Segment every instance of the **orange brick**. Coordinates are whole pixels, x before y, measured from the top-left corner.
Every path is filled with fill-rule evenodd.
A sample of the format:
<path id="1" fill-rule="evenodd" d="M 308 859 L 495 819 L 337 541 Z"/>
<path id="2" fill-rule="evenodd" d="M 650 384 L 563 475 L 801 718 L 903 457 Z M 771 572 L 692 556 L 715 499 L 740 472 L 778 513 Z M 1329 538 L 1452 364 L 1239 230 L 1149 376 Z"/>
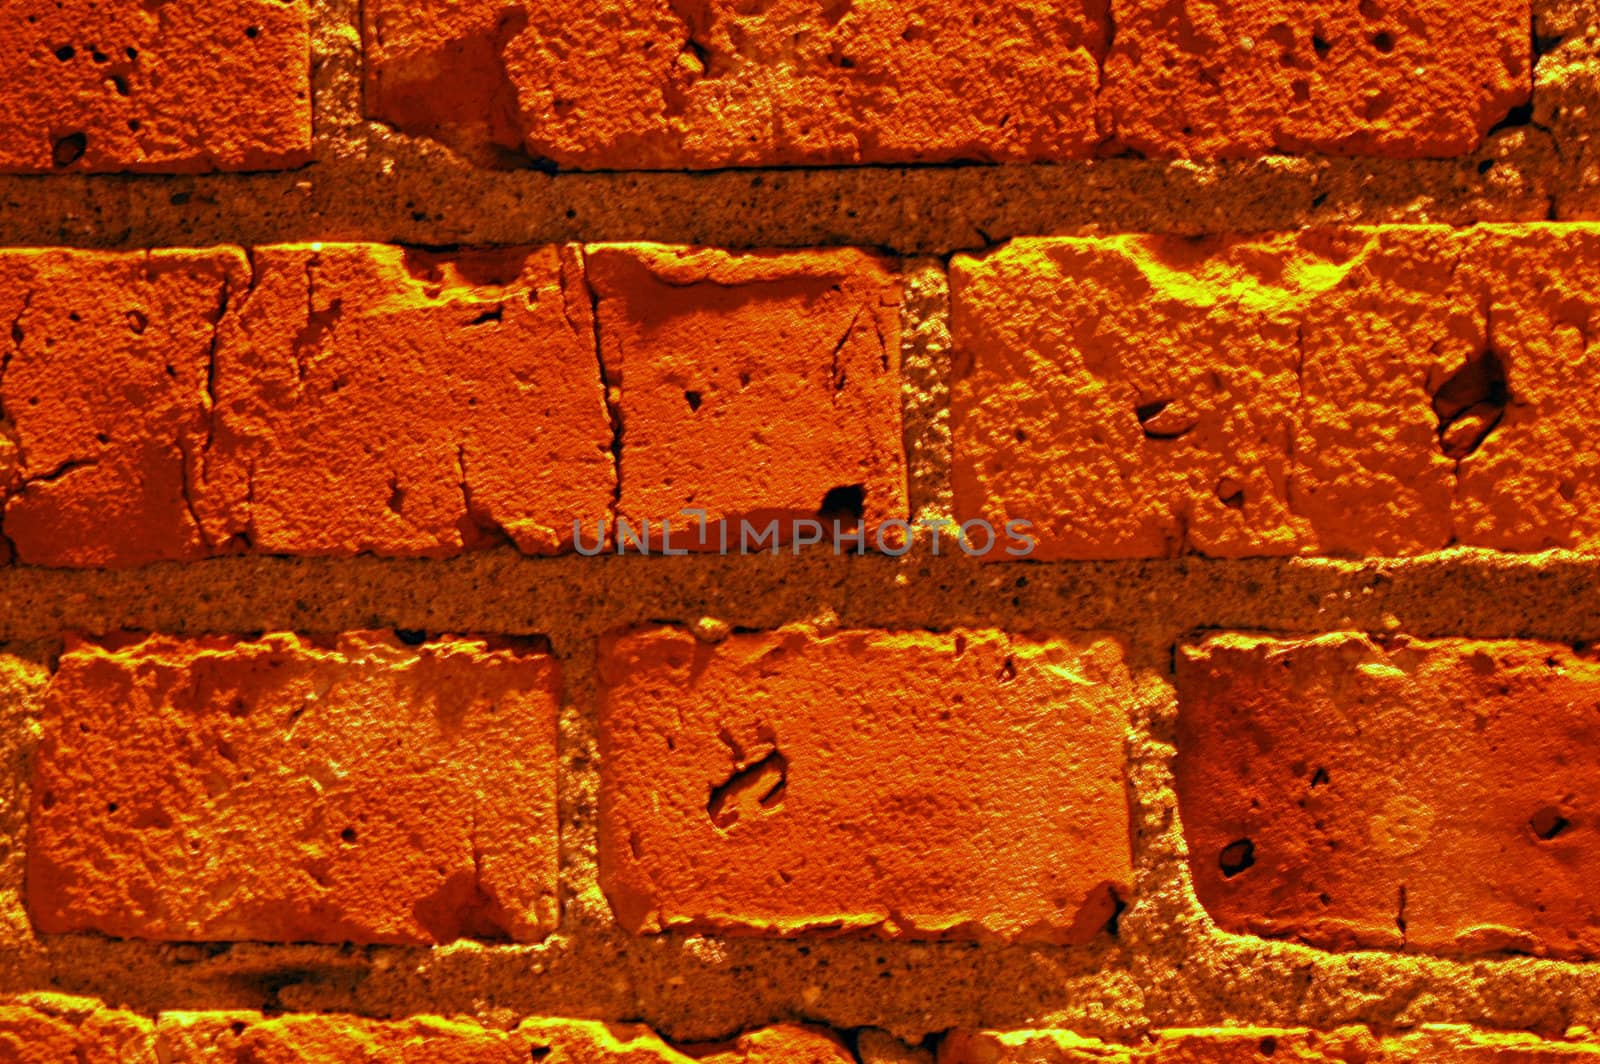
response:
<path id="1" fill-rule="evenodd" d="M 1450 156 L 1473 152 L 1491 127 L 1529 100 L 1532 86 L 1531 13 L 1527 0 L 1344 0 L 1315 4 L 1278 0 L 1173 5 L 1159 0 L 1117 0 L 1112 9 L 1117 34 L 1106 60 L 1101 107 L 1116 142 L 1146 155 L 1210 157 L 1251 156 L 1280 151 L 1413 157 Z"/>
<path id="2" fill-rule="evenodd" d="M 532 1019 L 510 1030 L 487 1029 L 475 1023 L 427 1017 L 385 1022 L 345 1016 L 286 1016 L 267 1019 L 243 1013 L 168 1013 L 160 1024 L 160 1042 L 173 1061 L 183 1064 L 410 1064 L 423 1059 L 435 1064 L 523 1064 L 531 1059 L 553 1064 L 691 1064 L 848 1064 L 854 1059 L 832 1034 L 796 1026 L 775 1026 L 749 1032 L 723 1046 L 693 1046 L 692 1056 L 666 1043 L 645 1026 L 562 1019 Z"/>
<path id="3" fill-rule="evenodd" d="M 388 635 L 356 633 L 325 641 L 273 634 L 256 639 L 152 637 L 100 644 L 71 640 L 46 691 L 42 740 L 33 768 L 26 899 L 41 933 L 92 931 L 129 939 L 443 943 L 461 936 L 538 939 L 554 925 L 556 888 L 555 729 L 560 695 L 556 666 L 548 656 L 454 638 L 408 647 Z"/>
<path id="4" fill-rule="evenodd" d="M 106 3 L 93 0 L 10 0 L 0 31 L 0 69 L 6 73 L 0 96 L 8 118 L 0 133 L 0 172 L 48 172 L 61 170 L 190 172 L 278 169 L 311 161 L 310 45 L 307 5 L 301 0 L 241 0 L 223 5 L 204 0 L 165 0 L 161 3 Z"/>
<path id="5" fill-rule="evenodd" d="M 259 249 L 251 287 L 236 293 L 218 350 L 215 432 L 200 461 L 198 508 L 210 543 L 223 546 L 238 536 L 257 551 L 296 554 L 445 556 L 507 536 L 526 553 L 549 554 L 572 546 L 574 520 L 593 522 L 609 514 L 614 488 L 612 432 L 601 391 L 590 300 L 578 251 L 549 247 L 434 254 L 381 245 L 302 245 Z"/>
<path id="6" fill-rule="evenodd" d="M 152 1022 L 133 1014 L 101 1007 L 98 1002 L 56 995 L 36 994 L 0 1002 L 0 1059 L 9 1064 L 127 1064 L 133 1062 L 155 1064 Z"/>
<path id="7" fill-rule="evenodd" d="M 617 393 L 622 430 L 620 516 L 634 530 L 666 520 L 685 532 L 683 544 L 720 550 L 721 530 L 711 523 L 702 543 L 695 518 L 679 515 L 691 508 L 705 511 L 707 522 L 723 521 L 735 550 L 744 520 L 759 531 L 776 519 L 786 540 L 795 522 L 826 512 L 852 528 L 860 515 L 873 538 L 884 520 L 908 516 L 900 408 L 899 281 L 884 260 L 855 250 L 747 253 L 626 245 L 591 248 L 588 273 L 597 297 L 604 368 Z"/>
<path id="8" fill-rule="evenodd" d="M 50 250 L 0 252 L 0 319 L 9 324 L 11 345 L 0 376 L 0 402 L 15 442 L 14 465 L 8 472 L 0 462 L 0 486 L 8 492 L 3 527 L 21 562 L 61 566 L 119 566 L 201 558 L 208 552 L 189 502 L 192 465 L 208 439 L 206 392 L 219 317 L 231 285 L 242 288 L 248 265 L 240 252 L 157 251 L 135 254 Z"/>
<path id="9" fill-rule="evenodd" d="M 1456 230 L 1428 227 L 1383 227 L 1195 239 L 1141 236 L 1016 241 L 981 257 L 958 256 L 952 267 L 955 366 L 953 479 L 958 517 L 1032 521 L 1040 559 L 1146 557 L 1191 550 L 1213 556 L 1284 554 L 1404 555 L 1461 544 L 1511 550 L 1600 545 L 1600 459 L 1586 443 L 1586 427 L 1600 411 L 1590 336 L 1600 267 L 1600 229 L 1532 224 Z"/>
<path id="10" fill-rule="evenodd" d="M 374 2 L 365 4 L 367 113 L 405 131 L 437 137 L 484 165 L 504 165 L 524 153 L 571 169 L 657 169 L 972 160 L 1017 161 L 1086 156 L 1099 141 L 1094 99 L 1109 28 L 1104 0 L 1071 3 L 915 0 L 890 6 L 786 0 L 754 8 L 737 0 L 649 0 L 606 6 L 579 1 Z"/>
<path id="11" fill-rule="evenodd" d="M 1600 739 L 1592 708 L 1600 697 L 1600 661 L 1564 646 L 1532 642 L 1396 639 L 1382 643 L 1354 633 L 1290 639 L 1223 634 L 1180 648 L 1177 789 L 1197 895 L 1221 927 L 1233 931 L 1299 940 L 1326 948 L 1381 948 L 1466 954 L 1506 949 L 1567 959 L 1600 956 L 1600 939 L 1592 919 L 1600 861 L 1589 805 L 1600 781 L 1595 755 Z"/>
<path id="12" fill-rule="evenodd" d="M 1457 1025 L 1430 1025 L 1386 1037 L 1364 1027 L 1346 1026 L 1323 1032 L 1299 1028 L 1244 1027 L 1157 1031 L 1150 1042 L 1134 1046 L 1113 1045 L 1064 1030 L 952 1031 L 942 1040 L 937 1064 L 1268 1064 L 1286 1060 L 1315 1064 L 1365 1064 L 1376 1060 L 1389 1064 L 1488 1064 L 1492 1061 L 1541 1064 L 1600 1059 L 1600 1043 L 1586 1040 L 1546 1039 L 1533 1034 L 1480 1031 Z"/>
<path id="13" fill-rule="evenodd" d="M 1106 640 L 1021 640 L 993 631 L 942 634 L 851 630 L 828 635 L 803 628 L 737 635 L 710 646 L 675 628 L 656 628 L 606 637 L 600 649 L 600 880 L 622 925 L 636 933 L 676 927 L 775 934 L 872 929 L 886 935 L 1087 942 L 1104 929 L 1128 891 L 1132 873 L 1122 752 L 1130 685 L 1116 645 Z"/>

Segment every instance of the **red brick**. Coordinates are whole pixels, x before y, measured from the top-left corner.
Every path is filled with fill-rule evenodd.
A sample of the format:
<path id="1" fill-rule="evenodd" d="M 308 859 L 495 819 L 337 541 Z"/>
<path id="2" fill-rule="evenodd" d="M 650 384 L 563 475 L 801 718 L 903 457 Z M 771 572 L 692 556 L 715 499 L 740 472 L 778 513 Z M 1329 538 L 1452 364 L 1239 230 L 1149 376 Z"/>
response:
<path id="1" fill-rule="evenodd" d="M 1113 1045 L 1064 1030 L 952 1031 L 942 1040 L 937 1064 L 1271 1064 L 1275 1061 L 1336 1064 L 1488 1064 L 1493 1061 L 1541 1064 L 1600 1059 L 1600 1043 L 1587 1040 L 1545 1039 L 1533 1034 L 1481 1031 L 1454 1025 L 1430 1025 L 1386 1036 L 1360 1026 L 1346 1026 L 1323 1032 L 1299 1028 L 1243 1027 L 1157 1031 L 1150 1042 L 1134 1046 Z"/>
<path id="2" fill-rule="evenodd" d="M 1600 859 L 1590 804 L 1600 782 L 1595 756 L 1600 736 L 1592 708 L 1600 698 L 1600 661 L 1564 646 L 1520 641 L 1373 639 L 1352 633 L 1288 639 L 1223 634 L 1180 648 L 1177 789 L 1196 892 L 1217 923 L 1226 930 L 1299 940 L 1328 949 L 1383 948 L 1438 953 L 1475 953 L 1506 949 L 1568 959 L 1600 956 L 1600 937 L 1593 920 Z"/>
<path id="3" fill-rule="evenodd" d="M 637 933 L 677 927 L 772 934 L 872 929 L 886 935 L 1086 942 L 1107 926 L 1132 879 L 1122 751 L 1130 686 L 1117 646 L 1108 640 L 1022 640 L 991 631 L 944 634 L 866 631 L 825 634 L 803 628 L 734 635 L 712 646 L 670 627 L 607 636 L 600 649 L 600 880 L 622 925 Z"/>
<path id="4" fill-rule="evenodd" d="M 561 1019 L 531 1019 L 510 1030 L 487 1029 L 473 1022 L 421 1017 L 400 1021 L 376 1021 L 344 1016 L 286 1016 L 268 1019 L 241 1013 L 194 1013 L 164 1015 L 160 1026 L 161 1042 L 175 1064 L 413 1064 L 424 1059 L 432 1064 L 523 1064 L 533 1058 L 551 1064 L 605 1064 L 617 1060 L 635 1064 L 687 1064 L 692 1060 L 716 1064 L 849 1064 L 854 1058 L 831 1034 L 797 1026 L 775 1026 L 752 1031 L 725 1045 L 692 1047 L 692 1058 L 662 1040 L 646 1026 Z"/>
<path id="5" fill-rule="evenodd" d="M 302 245 L 259 249 L 251 287 L 235 293 L 218 350 L 215 435 L 200 460 L 198 507 L 209 542 L 221 546 L 238 537 L 258 551 L 296 554 L 445 556 L 507 536 L 525 553 L 550 554 L 572 546 L 574 520 L 596 521 L 608 515 L 614 491 L 612 433 L 598 376 L 591 303 L 577 249 L 525 248 L 434 254 L 380 245 Z"/>
<path id="6" fill-rule="evenodd" d="M 1116 37 L 1106 60 L 1101 104 L 1115 141 L 1149 156 L 1251 156 L 1280 151 L 1415 157 L 1460 155 L 1474 150 L 1491 127 L 1529 99 L 1532 86 L 1532 17 L 1527 0 L 1346 0 L 1311 5 L 1293 0 L 1174 4 L 1160 0 L 1118 0 L 1113 8 Z"/>
<path id="7" fill-rule="evenodd" d="M 205 394 L 221 305 L 230 286 L 242 287 L 248 265 L 238 251 L 159 251 L 137 254 L 52 250 L 0 252 L 0 319 L 10 326 L 10 349 L 0 373 L 0 401 L 16 445 L 16 466 L 0 482 L 8 493 L 3 526 L 20 560 L 34 564 L 70 566 L 123 566 L 163 560 L 194 560 L 208 553 L 189 502 L 191 460 L 203 448 L 208 432 Z"/>
<path id="8" fill-rule="evenodd" d="M 734 253 L 625 244 L 589 249 L 589 276 L 598 300 L 602 356 L 609 382 L 615 387 L 622 430 L 620 516 L 635 530 L 667 519 L 687 533 L 696 519 L 679 515 L 688 507 L 706 511 L 708 522 L 726 521 L 730 543 L 738 540 L 743 519 L 759 530 L 776 519 L 787 536 L 793 521 L 816 517 L 826 501 L 854 493 L 873 537 L 883 521 L 908 515 L 900 407 L 899 281 L 885 260 L 854 250 Z M 720 549 L 720 530 L 712 524 L 702 544 L 696 531 L 692 545 Z"/>
<path id="9" fill-rule="evenodd" d="M 958 517 L 1033 521 L 1040 559 L 1150 557 L 1190 550 L 1216 557 L 1283 554 L 1390 555 L 1435 551 L 1457 542 L 1499 548 L 1589 547 L 1600 541 L 1600 461 L 1583 442 L 1600 400 L 1586 346 L 1600 239 L 1592 228 L 1527 225 L 1475 231 L 1422 227 L 1363 228 L 1195 240 L 1158 236 L 1021 240 L 980 257 L 958 256 L 952 267 L 954 490 Z"/>
<path id="10" fill-rule="evenodd" d="M 376 0 L 366 5 L 367 113 L 409 132 L 437 137 L 480 163 L 499 166 L 523 152 L 569 168 L 639 169 L 1071 158 L 1089 155 L 1100 139 L 1094 111 L 1099 66 L 1110 30 L 1104 0 L 1067 3 L 913 0 L 888 6 L 787 0 L 755 7 L 733 0 L 649 0 L 610 6 L 570 0 L 471 0 L 467 2 Z"/>
<path id="11" fill-rule="evenodd" d="M 297 166 L 311 159 L 311 102 L 308 10 L 303 0 L 241 0 L 223 5 L 206 0 L 165 0 L 161 3 L 98 3 L 93 0 L 10 0 L 0 31 L 0 66 L 7 78 L 0 96 L 8 118 L 0 133 L 0 172 L 49 172 L 62 170 L 191 172 L 276 169 Z"/>
<path id="12" fill-rule="evenodd" d="M 591 300 L 577 249 L 538 248 L 434 254 L 376 245 L 313 245 L 237 250 L 119 254 L 61 251 L 0 253 L 0 307 L 16 345 L 0 379 L 0 396 L 16 442 L 15 463 L 0 461 L 0 486 L 10 490 L 3 526 L 23 563 L 69 566 L 125 566 L 248 550 L 286 554 L 443 556 L 508 538 L 528 553 L 554 553 L 572 546 L 574 521 L 609 517 L 615 482 L 612 436 L 597 362 Z"/>
<path id="13" fill-rule="evenodd" d="M 41 933 L 85 931 L 148 939 L 430 943 L 468 936 L 538 939 L 554 925 L 556 887 L 555 732 L 560 680 L 550 657 L 455 638 L 406 647 L 389 635 L 354 633 L 324 641 L 272 634 L 257 639 L 152 637 L 102 644 L 71 640 L 45 693 L 42 741 L 33 766 L 26 899 Z"/>

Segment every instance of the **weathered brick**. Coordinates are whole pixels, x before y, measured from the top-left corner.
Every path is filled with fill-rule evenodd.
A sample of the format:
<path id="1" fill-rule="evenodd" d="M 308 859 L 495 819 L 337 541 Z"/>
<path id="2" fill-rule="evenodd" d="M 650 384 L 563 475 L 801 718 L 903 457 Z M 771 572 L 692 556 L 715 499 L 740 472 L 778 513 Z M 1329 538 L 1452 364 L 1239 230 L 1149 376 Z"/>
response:
<path id="1" fill-rule="evenodd" d="M 859 513 L 873 538 L 883 521 L 908 516 L 900 409 L 899 282 L 886 261 L 856 250 L 734 253 L 625 244 L 590 248 L 587 274 L 597 296 L 603 364 L 616 393 L 621 427 L 622 482 L 618 512 L 635 531 L 649 521 L 653 538 L 663 518 L 683 531 L 672 539 L 687 546 L 721 549 L 721 528 L 709 523 L 702 539 L 696 519 L 679 515 L 688 508 L 704 510 L 707 522 L 723 522 L 735 550 L 743 520 L 758 530 L 777 519 L 786 540 L 794 522 L 827 512 L 852 528 Z"/>
<path id="2" fill-rule="evenodd" d="M 953 1031 L 942 1041 L 937 1064 L 1254 1064 L 1270 1064 L 1274 1061 L 1338 1064 L 1484 1064 L 1494 1061 L 1541 1064 L 1600 1059 L 1600 1042 L 1578 1039 L 1546 1039 L 1534 1034 L 1482 1031 L 1459 1025 L 1430 1025 L 1386 1036 L 1360 1026 L 1346 1026 L 1323 1032 L 1300 1028 L 1244 1027 L 1157 1031 L 1150 1042 L 1132 1046 L 1110 1044 L 1063 1030 Z"/>
<path id="3" fill-rule="evenodd" d="M 0 253 L 0 311 L 11 324 L 13 351 L 0 378 L 0 399 L 15 445 L 9 462 L 0 452 L 0 486 L 10 489 L 3 528 L 24 563 L 72 566 L 123 566 L 246 550 L 288 554 L 441 556 L 508 538 L 528 553 L 553 553 L 572 546 L 574 521 L 608 517 L 615 485 L 612 439 L 595 349 L 592 306 L 577 249 L 537 248 L 436 254 L 378 245 L 312 245 L 142 254 L 53 251 Z"/>
<path id="4" fill-rule="evenodd" d="M 693 1047 L 692 1056 L 666 1043 L 645 1026 L 562 1019 L 531 1019 L 510 1030 L 487 1029 L 473 1022 L 421 1017 L 400 1021 L 374 1021 L 345 1016 L 286 1016 L 266 1019 L 248 1014 L 170 1013 L 161 1017 L 160 1044 L 174 1064 L 410 1064 L 423 1060 L 438 1064 L 523 1064 L 531 1059 L 551 1064 L 607 1064 L 616 1060 L 637 1064 L 825 1064 L 848 1064 L 854 1059 L 831 1034 L 800 1026 L 775 1026 L 748 1032 L 725 1045 Z"/>
<path id="5" fill-rule="evenodd" d="M 93 0 L 11 0 L 0 26 L 0 98 L 8 119 L 0 131 L 0 172 L 48 172 L 61 170 L 186 172 L 288 168 L 308 162 L 311 156 L 311 103 L 308 11 L 304 0 L 241 0 L 223 5 L 204 0 L 165 0 L 161 3 L 106 3 Z"/>
<path id="6" fill-rule="evenodd" d="M 538 939 L 554 924 L 556 887 L 555 738 L 560 678 L 547 655 L 454 638 L 407 647 L 389 635 L 353 633 L 323 641 L 276 633 L 258 639 L 134 637 L 103 643 L 70 640 L 45 695 L 42 739 L 33 767 L 27 878 L 27 905 L 40 932 L 96 931 L 121 938 L 430 943 L 468 936 Z"/>
<path id="7" fill-rule="evenodd" d="M 1586 339 L 1594 313 L 1600 234 L 1592 226 L 1512 225 L 1469 230 L 1417 227 L 1364 228 L 1191 240 L 1153 235 L 1016 241 L 984 256 L 958 256 L 952 267 L 954 490 L 958 517 L 1033 521 L 1039 558 L 1149 557 L 1190 549 L 1213 557 L 1305 553 L 1344 555 L 1411 554 L 1463 544 L 1505 549 L 1588 548 L 1600 541 L 1600 459 L 1584 441 L 1600 400 Z"/>
<path id="8" fill-rule="evenodd" d="M 600 880 L 622 925 L 635 933 L 678 927 L 773 934 L 873 929 L 887 935 L 1085 942 L 1104 929 L 1129 889 L 1131 870 L 1123 755 L 1129 683 L 1117 645 L 1107 640 L 1022 640 L 991 631 L 949 633 L 853 631 L 825 634 L 805 628 L 733 635 L 715 646 L 664 626 L 608 636 L 600 648 Z"/>
<path id="9" fill-rule="evenodd" d="M 69 566 L 123 566 L 163 560 L 194 560 L 208 553 L 190 503 L 190 471 L 209 434 L 205 396 L 222 303 L 230 285 L 242 285 L 248 266 L 238 251 L 153 251 L 142 255 L 51 250 L 0 252 L 0 318 L 10 326 L 8 355 L 0 367 L 0 425 L 14 441 L 12 460 L 0 468 L 0 485 L 7 493 L 3 527 L 20 560 L 35 564 Z"/>
<path id="10" fill-rule="evenodd" d="M 234 292 L 216 356 L 215 431 L 199 460 L 197 505 L 209 542 L 222 548 L 238 537 L 258 552 L 445 556 L 507 536 L 524 552 L 549 554 L 572 546 L 574 521 L 608 516 L 615 486 L 611 435 L 596 359 L 592 309 L 578 250 L 547 247 L 435 254 L 381 245 L 309 245 L 259 249 L 250 286 Z"/>
<path id="11" fill-rule="evenodd" d="M 734 0 L 642 0 L 622 5 L 490 0 L 406 2 L 384 0 L 366 3 L 367 113 L 407 131 L 436 137 L 489 166 L 524 153 L 571 168 L 656 169 L 973 160 L 1018 161 L 1086 156 L 1099 141 L 1094 99 L 1109 28 L 1105 0 L 1076 0 L 1072 3 L 914 0 L 889 6 L 788 0 L 757 7 Z"/>
<path id="12" fill-rule="evenodd" d="M 1600 954 L 1594 918 L 1600 857 L 1588 805 L 1600 782 L 1595 755 L 1600 743 L 1593 707 L 1600 698 L 1600 661 L 1565 646 L 1517 641 L 1373 639 L 1355 633 L 1288 639 L 1222 634 L 1179 648 L 1177 790 L 1196 892 L 1217 923 L 1227 930 L 1300 940 L 1326 948 L 1381 948 L 1440 953 L 1474 953 L 1507 949 L 1567 959 L 1590 959 Z"/>
<path id="13" fill-rule="evenodd" d="M 1209 157 L 1250 156 L 1279 151 L 1417 157 L 1458 155 L 1473 151 L 1491 127 L 1529 99 L 1532 87 L 1531 14 L 1527 0 L 1350 0 L 1313 4 L 1290 0 L 1174 4 L 1161 0 L 1117 0 L 1112 9 L 1117 33 L 1106 59 L 1101 105 L 1116 143 L 1146 154 Z"/>
<path id="14" fill-rule="evenodd" d="M 153 1041 L 154 1023 L 132 1013 L 104 1008 L 98 1001 L 52 994 L 32 994 L 0 1001 L 0 1060 L 10 1064 L 153 1064 L 157 1060 Z"/>

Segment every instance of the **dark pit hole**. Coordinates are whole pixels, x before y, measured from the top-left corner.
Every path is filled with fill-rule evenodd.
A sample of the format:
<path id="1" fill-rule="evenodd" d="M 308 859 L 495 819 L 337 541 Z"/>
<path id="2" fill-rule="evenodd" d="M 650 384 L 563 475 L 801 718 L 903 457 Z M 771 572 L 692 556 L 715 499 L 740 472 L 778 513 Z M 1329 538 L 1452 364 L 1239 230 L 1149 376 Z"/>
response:
<path id="1" fill-rule="evenodd" d="M 1135 410 L 1136 416 L 1141 424 L 1147 423 L 1167 408 L 1171 403 L 1172 399 L 1159 399 L 1136 406 Z"/>
<path id="2" fill-rule="evenodd" d="M 1326 769 L 1322 767 L 1318 767 L 1313 774 L 1310 781 L 1310 786 L 1315 787 L 1327 785 L 1330 781 L 1329 775 Z"/>
<path id="3" fill-rule="evenodd" d="M 700 409 L 703 401 L 703 396 L 701 392 L 693 390 L 685 390 L 684 397 L 691 411 L 696 412 Z"/>
<path id="4" fill-rule="evenodd" d="M 1254 844 L 1250 838 L 1241 838 L 1231 843 L 1222 849 L 1219 856 L 1219 867 L 1225 878 L 1233 878 L 1255 864 Z"/>
<path id="5" fill-rule="evenodd" d="M 346 827 L 341 831 L 340 836 L 341 840 L 347 844 L 353 844 L 357 838 L 357 831 L 352 827 Z"/>
<path id="6" fill-rule="evenodd" d="M 255 26 L 246 27 L 245 33 L 246 37 L 253 40 L 259 37 L 261 31 L 259 27 Z"/>
<path id="7" fill-rule="evenodd" d="M 85 154 L 88 141 L 87 135 L 82 132 L 75 132 L 55 140 L 52 150 L 53 164 L 58 168 L 63 168 L 78 162 Z"/>
<path id="8" fill-rule="evenodd" d="M 1503 119 L 1492 126 L 1488 132 L 1491 134 L 1506 129 L 1531 125 L 1533 120 L 1533 104 L 1529 102 L 1512 108 Z"/>
<path id="9" fill-rule="evenodd" d="M 54 55 L 59 61 L 66 62 L 72 60 L 76 54 L 75 48 L 70 45 L 65 45 L 55 50 Z"/>
<path id="10" fill-rule="evenodd" d="M 826 493 L 818 510 L 818 519 L 825 524 L 832 522 L 848 524 L 856 524 L 863 520 L 866 494 L 865 486 L 861 484 L 835 486 Z"/>
<path id="11" fill-rule="evenodd" d="M 1476 451 L 1499 423 L 1511 398 L 1505 365 L 1493 351 L 1486 351 L 1467 362 L 1441 384 L 1432 397 L 1432 407 L 1439 421 L 1438 434 L 1441 449 L 1448 457 L 1460 459 Z"/>
<path id="12" fill-rule="evenodd" d="M 1537 811 L 1529 821 L 1529 827 L 1538 838 L 1544 841 L 1551 841 L 1563 833 L 1571 826 L 1571 822 L 1554 806 L 1547 806 Z"/>
<path id="13" fill-rule="evenodd" d="M 1314 50 L 1319 58 L 1325 58 L 1331 51 L 1331 43 L 1319 35 L 1314 35 L 1312 40 Z"/>
<path id="14" fill-rule="evenodd" d="M 118 95 L 125 97 L 130 96 L 130 88 L 127 79 L 121 75 L 114 75 L 109 79 Z"/>
<path id="15" fill-rule="evenodd" d="M 1264 1056 L 1273 1056 L 1277 1053 L 1278 1045 L 1277 1040 L 1273 1037 L 1269 1036 L 1262 1038 L 1258 1044 L 1259 1053 Z"/>
<path id="16" fill-rule="evenodd" d="M 426 631 L 419 629 L 395 629 L 395 636 L 402 643 L 409 646 L 418 646 L 423 644 L 427 638 Z"/>
<path id="17" fill-rule="evenodd" d="M 788 759 L 777 749 L 768 755 L 736 772 L 724 783 L 713 788 L 707 803 L 707 815 L 718 829 L 731 828 L 744 813 L 772 810 L 781 805 L 786 794 Z"/>
<path id="18" fill-rule="evenodd" d="M 1479 175 L 1483 175 L 1489 172 L 1495 166 L 1495 160 L 1491 159 L 1486 159 L 1481 161 L 1477 165 L 1476 170 Z"/>
<path id="19" fill-rule="evenodd" d="M 503 306 L 496 307 L 486 310 L 467 322 L 467 326 L 478 326 L 493 323 L 500 323 L 503 319 Z"/>
<path id="20" fill-rule="evenodd" d="M 103 64 L 109 62 L 109 56 L 97 49 L 92 49 L 91 54 L 92 61 L 97 64 Z"/>
<path id="21" fill-rule="evenodd" d="M 149 322 L 148 316 L 140 310 L 135 309 L 127 312 L 127 320 L 129 328 L 135 335 L 142 335 L 147 329 Z"/>
<path id="22" fill-rule="evenodd" d="M 1005 684 L 1014 681 L 1017 675 L 1017 671 L 1014 658 L 1010 656 L 1007 656 L 997 674 L 996 678 L 999 683 Z"/>
<path id="23" fill-rule="evenodd" d="M 1380 31 L 1372 36 L 1372 44 L 1380 53 L 1387 54 L 1393 51 L 1396 45 L 1395 37 L 1387 31 Z"/>
<path id="24" fill-rule="evenodd" d="M 547 1059 L 553 1052 L 552 1048 L 547 1046 L 530 1046 L 530 1059 L 536 1061 L 541 1061 Z"/>

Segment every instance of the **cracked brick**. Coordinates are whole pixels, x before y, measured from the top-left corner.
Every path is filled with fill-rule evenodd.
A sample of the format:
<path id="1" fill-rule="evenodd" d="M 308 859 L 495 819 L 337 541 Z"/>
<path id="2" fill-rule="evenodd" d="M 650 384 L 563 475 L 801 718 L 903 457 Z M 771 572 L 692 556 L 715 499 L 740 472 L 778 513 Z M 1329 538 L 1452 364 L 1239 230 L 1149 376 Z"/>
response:
<path id="1" fill-rule="evenodd" d="M 558 669 L 546 654 L 463 639 L 439 639 L 413 647 L 383 633 L 351 633 L 325 640 L 273 633 L 256 639 L 131 636 L 97 642 L 71 638 L 48 687 L 42 713 L 43 737 L 33 764 L 26 898 L 35 927 L 46 934 L 93 931 L 117 937 L 181 941 L 290 941 L 427 944 L 467 937 L 537 941 L 553 927 L 556 914 L 556 719 L 560 696 Z"/>
<path id="2" fill-rule="evenodd" d="M 309 14 L 304 0 L 241 0 L 223 5 L 200 0 L 105 4 L 89 0 L 13 0 L 0 24 L 0 69 L 6 76 L 2 95 L 8 119 L 0 133 L 0 172 L 180 172 L 264 170 L 297 167 L 311 160 L 311 64 Z"/>
<path id="3" fill-rule="evenodd" d="M 916 0 L 892 5 L 791 0 L 752 6 L 730 0 L 655 0 L 608 7 L 576 2 L 374 2 L 365 4 L 366 113 L 410 133 L 434 136 L 482 165 L 514 165 L 518 156 L 581 169 L 658 169 L 1037 159 L 1087 156 L 1099 141 L 1094 99 L 1109 26 L 1104 0 L 1068 3 Z"/>
<path id="4" fill-rule="evenodd" d="M 674 929 L 782 935 L 855 931 L 902 937 L 1086 943 L 1105 931 L 1130 887 L 1132 856 L 1122 753 L 1131 686 L 1117 645 L 1109 640 L 1025 640 L 990 631 L 944 633 L 787 630 L 734 634 L 712 646 L 677 628 L 652 628 L 607 636 L 600 649 L 600 878 L 620 922 L 635 933 Z M 744 792 L 736 807 L 726 799 L 730 786 Z"/>

